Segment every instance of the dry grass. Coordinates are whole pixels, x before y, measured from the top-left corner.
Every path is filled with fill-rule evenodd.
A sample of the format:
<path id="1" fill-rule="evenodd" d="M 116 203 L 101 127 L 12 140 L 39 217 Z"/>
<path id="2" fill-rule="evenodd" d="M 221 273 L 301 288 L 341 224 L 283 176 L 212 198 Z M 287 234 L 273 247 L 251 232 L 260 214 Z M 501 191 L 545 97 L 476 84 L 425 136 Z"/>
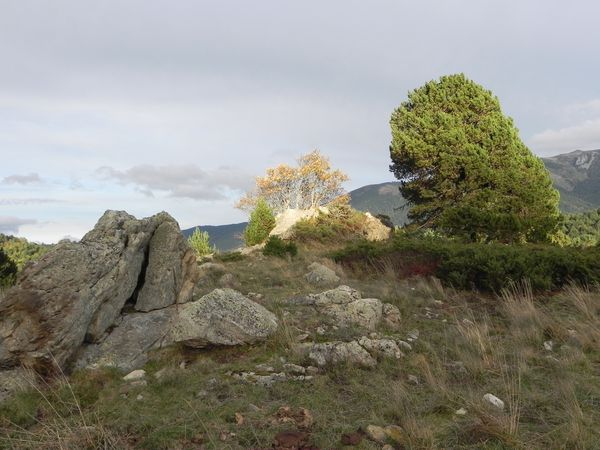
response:
<path id="1" fill-rule="evenodd" d="M 34 424 L 26 428 L 6 419 L 4 424 L 0 421 L 0 444 L 11 449 L 47 449 L 72 450 L 83 449 L 114 450 L 128 448 L 125 440 L 115 435 L 104 426 L 97 415 L 84 413 L 80 403 L 69 380 L 60 369 L 57 378 L 49 382 L 30 371 L 23 372 L 24 381 L 41 400 L 36 415 L 30 417 Z"/>
<path id="2" fill-rule="evenodd" d="M 217 349 L 183 354 L 175 348 L 147 365 L 148 385 L 124 397 L 120 390 L 127 387 L 118 374 L 108 383 L 90 383 L 91 373 L 32 388 L 34 406 L 28 423 L 3 423 L 5 438 L 0 441 L 0 448 L 129 448 L 160 449 L 194 448 L 191 436 L 203 435 L 205 448 L 270 448 L 273 436 L 288 426 L 272 425 L 273 414 L 283 405 L 307 408 L 316 420 L 311 432 L 311 444 L 319 448 L 340 448 L 340 435 L 373 425 L 400 425 L 403 435 L 396 448 L 519 449 L 592 449 L 600 440 L 600 378 L 597 373 L 600 361 L 600 295 L 597 288 L 570 287 L 551 297 L 534 296 L 528 283 L 516 283 L 497 297 L 451 290 L 434 278 L 399 279 L 391 263 L 376 274 L 354 278 L 353 272 L 340 273 L 343 283 L 360 290 L 365 298 L 377 298 L 398 305 L 403 319 L 399 330 L 382 326 L 375 331 L 406 340 L 410 330 L 420 330 L 403 360 L 382 360 L 375 369 L 365 370 L 346 365 L 325 370 L 309 381 L 277 383 L 270 387 L 242 383 L 228 374 L 255 369 L 258 364 L 272 365 L 281 371 L 283 362 L 306 363 L 293 352 L 298 334 L 305 331 L 315 340 L 353 339 L 358 330 L 330 331 L 323 337 L 314 331 L 323 321 L 312 309 L 284 301 L 292 296 L 325 290 L 308 284 L 304 278 L 308 264 L 324 257 L 316 250 L 303 248 L 293 261 L 256 255 L 223 263 L 239 281 L 243 292 L 257 292 L 265 295 L 260 302 L 278 315 L 281 325 L 276 335 L 263 344 L 243 348 Z M 504 410 L 493 409 L 481 399 L 489 391 L 505 402 Z M 236 411 L 244 415 L 246 424 L 238 427 L 233 418 Z M 165 366 L 169 374 L 157 381 L 152 374 Z M 380 445 L 364 440 L 359 448 L 378 449 Z M 220 441 L 220 432 L 237 434 L 226 442 Z M 544 349 L 545 340 L 554 340 L 553 350 Z M 188 363 L 185 369 L 178 368 L 183 357 Z M 466 408 L 466 415 L 454 414 L 460 408 Z M 142 392 L 144 401 L 134 400 Z"/>

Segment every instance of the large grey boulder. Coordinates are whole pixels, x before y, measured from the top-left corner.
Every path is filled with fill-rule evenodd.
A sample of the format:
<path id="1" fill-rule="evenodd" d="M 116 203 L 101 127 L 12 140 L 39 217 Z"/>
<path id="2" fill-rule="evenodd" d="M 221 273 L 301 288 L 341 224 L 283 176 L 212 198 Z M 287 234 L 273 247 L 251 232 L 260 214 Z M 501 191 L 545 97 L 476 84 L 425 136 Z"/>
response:
<path id="1" fill-rule="evenodd" d="M 277 330 L 278 323 L 275 315 L 262 306 L 250 300 L 237 291 L 230 289 L 216 289 L 198 300 L 178 306 L 177 313 L 172 317 L 169 339 L 175 342 L 180 342 L 189 347 L 200 348 L 215 345 L 223 345 L 228 346 L 253 343 L 264 340 Z"/>
<path id="2" fill-rule="evenodd" d="M 168 338 L 168 324 L 176 311 L 174 306 L 145 313 L 136 313 L 126 314 L 110 334 L 100 343 L 89 344 L 84 346 L 78 355 L 75 365 L 78 368 L 94 368 L 103 366 L 114 367 L 126 372 L 141 368 L 148 360 L 148 354 L 151 350 L 158 349 L 172 343 Z"/>
<path id="3" fill-rule="evenodd" d="M 173 220 L 169 220 L 160 224 L 155 231 L 149 243 L 148 250 L 148 263 L 144 278 L 144 282 L 138 294 L 135 309 L 139 311 L 149 311 L 166 307 L 176 303 L 185 303 L 191 299 L 198 271 L 195 252 L 188 246 L 180 231 L 178 224 Z"/>
<path id="4" fill-rule="evenodd" d="M 78 243 L 63 242 L 36 262 L 26 267 L 16 286 L 8 291 L 0 302 L 0 369 L 23 365 L 35 368 L 56 362 L 62 368 L 71 360 L 83 342 L 97 342 L 102 340 L 108 330 L 116 324 L 126 303 L 135 304 L 136 300 L 142 301 L 142 305 L 165 305 L 190 298 L 190 285 L 195 283 L 195 266 L 183 261 L 188 253 L 180 244 L 183 240 L 176 222 L 166 212 L 140 220 L 122 211 L 107 211 L 92 230 Z M 144 284 L 146 279 L 154 284 L 164 281 L 163 272 L 168 272 L 174 281 L 158 294 L 145 295 Z M 151 252 L 158 252 L 162 257 L 152 259 L 158 263 L 150 265 Z M 160 227 L 161 231 L 151 249 L 150 243 Z"/>

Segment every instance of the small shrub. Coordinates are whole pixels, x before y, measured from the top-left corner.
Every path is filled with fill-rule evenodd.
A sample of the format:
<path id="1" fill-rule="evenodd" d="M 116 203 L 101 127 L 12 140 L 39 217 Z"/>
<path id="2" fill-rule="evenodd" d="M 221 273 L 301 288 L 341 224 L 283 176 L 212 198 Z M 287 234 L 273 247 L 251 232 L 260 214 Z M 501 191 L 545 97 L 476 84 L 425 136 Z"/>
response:
<path id="1" fill-rule="evenodd" d="M 378 268 L 382 263 L 392 261 L 396 271 L 400 276 L 423 275 L 434 275 L 448 285 L 461 289 L 475 289 L 497 292 L 515 282 L 529 280 L 534 290 L 550 290 L 559 288 L 573 281 L 584 284 L 592 284 L 600 282 L 600 248 L 579 249 L 537 244 L 464 243 L 444 238 L 419 235 L 398 234 L 390 243 L 355 242 L 333 255 L 335 260 L 350 267 L 365 267 Z"/>
<path id="2" fill-rule="evenodd" d="M 263 254 L 267 256 L 273 256 L 284 257 L 288 254 L 293 257 L 297 255 L 297 247 L 295 243 L 291 242 L 287 242 L 283 240 L 277 236 L 271 236 L 268 240 L 263 250 Z"/>
<path id="3" fill-rule="evenodd" d="M 244 259 L 246 257 L 241 252 L 237 251 L 232 251 L 234 252 L 227 252 L 218 254 L 215 256 L 215 260 L 223 262 L 231 262 L 240 261 Z"/>
<path id="4" fill-rule="evenodd" d="M 192 234 L 188 239 L 188 243 L 190 247 L 194 250 L 199 257 L 205 256 L 215 252 L 217 250 L 210 245 L 210 238 L 208 232 L 202 231 L 197 227 Z"/>
<path id="5" fill-rule="evenodd" d="M 0 288 L 5 287 L 11 286 L 15 281 L 17 271 L 17 267 L 15 263 L 0 249 Z"/>
<path id="6" fill-rule="evenodd" d="M 266 240 L 270 232 L 275 226 L 275 218 L 271 209 L 263 199 L 259 199 L 257 203 L 256 207 L 250 216 L 249 222 L 244 232 L 244 238 L 246 245 L 250 246 L 260 244 Z"/>

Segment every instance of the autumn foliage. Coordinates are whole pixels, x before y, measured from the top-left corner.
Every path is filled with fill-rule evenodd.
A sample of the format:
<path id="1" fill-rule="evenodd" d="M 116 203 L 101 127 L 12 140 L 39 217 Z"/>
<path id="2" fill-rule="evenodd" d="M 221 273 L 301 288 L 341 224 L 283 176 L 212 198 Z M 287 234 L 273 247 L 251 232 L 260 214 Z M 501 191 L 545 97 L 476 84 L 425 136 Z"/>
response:
<path id="1" fill-rule="evenodd" d="M 283 164 L 273 168 L 268 168 L 265 176 L 256 178 L 256 188 L 247 194 L 235 205 L 242 210 L 252 210 L 260 198 L 264 199 L 275 214 L 288 209 L 312 209 L 332 203 L 347 203 L 348 199 L 342 187 L 342 183 L 348 180 L 348 176 L 339 170 L 332 170 L 329 160 L 321 154 L 317 149 L 307 154 L 303 155 L 298 159 L 297 166 L 293 167 Z"/>

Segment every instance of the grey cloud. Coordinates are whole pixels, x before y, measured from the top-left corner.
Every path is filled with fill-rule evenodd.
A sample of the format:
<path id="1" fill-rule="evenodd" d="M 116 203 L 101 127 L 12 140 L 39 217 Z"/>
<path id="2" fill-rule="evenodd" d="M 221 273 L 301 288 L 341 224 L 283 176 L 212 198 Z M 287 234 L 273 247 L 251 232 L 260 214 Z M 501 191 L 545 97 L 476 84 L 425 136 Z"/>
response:
<path id="1" fill-rule="evenodd" d="M 103 180 L 113 180 L 123 185 L 133 185 L 138 192 L 150 197 L 154 196 L 155 191 L 166 192 L 169 197 L 189 198 L 197 200 L 225 200 L 229 191 L 243 191 L 249 189 L 252 185 L 252 177 L 240 170 L 229 168 L 221 168 L 214 170 L 204 170 L 194 165 L 182 165 L 156 166 L 147 164 L 135 166 L 123 171 L 107 166 L 103 166 L 96 170 L 96 175 Z"/>
<path id="2" fill-rule="evenodd" d="M 12 216 L 0 216 L 0 233 L 8 234 L 11 233 L 18 233 L 20 227 L 24 225 L 36 224 L 38 220 L 32 219 L 25 219 Z"/>
<path id="3" fill-rule="evenodd" d="M 0 198 L 0 206 L 18 206 L 39 204 L 60 203 L 64 202 L 62 200 L 54 199 L 50 198 Z"/>
<path id="4" fill-rule="evenodd" d="M 585 150 L 600 149 L 600 118 L 591 120 L 587 120 L 581 123 L 571 126 L 555 129 L 548 129 L 533 136 L 528 143 L 531 148 L 537 153 L 543 156 L 550 156 L 571 151 L 577 149 Z"/>
<path id="5" fill-rule="evenodd" d="M 1 183 L 4 184 L 19 184 L 23 185 L 43 182 L 41 178 L 38 173 L 31 173 L 24 175 L 17 175 L 17 174 L 4 177 Z"/>

